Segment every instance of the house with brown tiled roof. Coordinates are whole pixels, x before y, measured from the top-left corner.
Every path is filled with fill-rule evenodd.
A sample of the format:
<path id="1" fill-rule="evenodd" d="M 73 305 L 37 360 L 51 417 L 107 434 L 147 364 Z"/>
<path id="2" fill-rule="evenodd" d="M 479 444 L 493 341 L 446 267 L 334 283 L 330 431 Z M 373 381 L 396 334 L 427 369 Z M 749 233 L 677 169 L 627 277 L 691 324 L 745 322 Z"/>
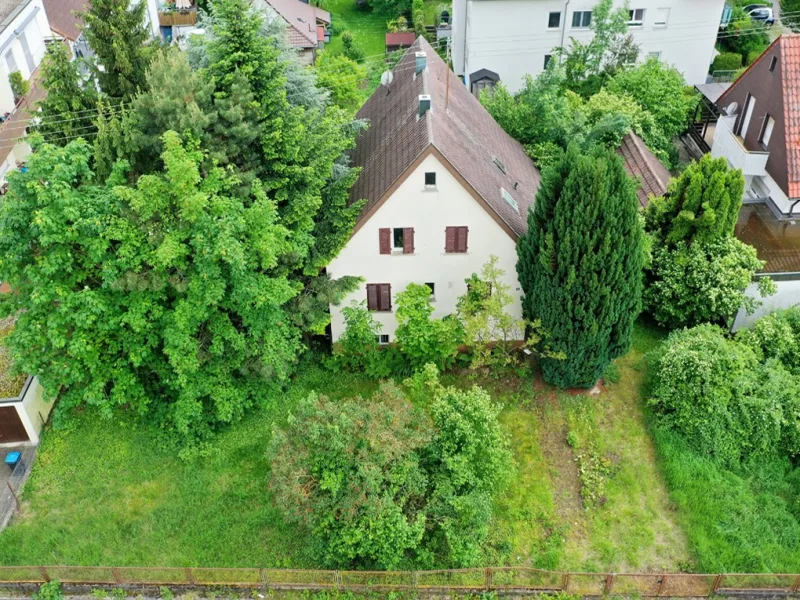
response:
<path id="1" fill-rule="evenodd" d="M 646 207 L 650 197 L 659 197 L 665 195 L 670 179 L 670 174 L 668 170 L 653 153 L 639 136 L 632 132 L 625 135 L 616 153 L 623 159 L 624 166 L 627 172 L 637 183 L 637 194 L 641 207 Z"/>
<path id="2" fill-rule="evenodd" d="M 800 216 L 800 35 L 784 34 L 774 41 L 770 46 L 717 100 L 716 104 L 721 114 L 716 126 L 711 154 L 726 158 L 731 166 L 741 169 L 746 179 L 745 203 L 766 203 L 778 218 L 790 219 Z"/>
<path id="3" fill-rule="evenodd" d="M 364 284 L 341 303 L 364 302 L 382 326 L 380 342 L 392 343 L 397 325 L 394 313 L 396 295 L 412 282 L 429 285 L 435 318 L 455 313 L 457 298 L 466 292 L 465 279 L 478 272 L 493 254 L 497 256 L 515 300 L 511 309 L 516 317 L 521 316 L 521 288 L 516 275 L 516 242 L 527 230 L 527 215 L 540 184 L 540 174 L 520 143 L 505 133 L 424 38 L 419 38 L 395 67 L 391 83 L 378 88 L 356 116 L 369 122 L 369 128 L 359 134 L 351 161 L 362 170 L 351 192 L 352 201 L 366 200 L 351 239 L 326 269 L 332 277 L 361 276 Z M 333 340 L 337 340 L 346 329 L 340 306 L 331 306 Z"/>
<path id="4" fill-rule="evenodd" d="M 298 0 L 252 0 L 254 6 L 266 10 L 286 22 L 289 43 L 298 50 L 301 60 L 306 64 L 314 64 L 317 50 L 324 47 L 331 22 L 331 17 L 330 13 L 322 9 Z"/>

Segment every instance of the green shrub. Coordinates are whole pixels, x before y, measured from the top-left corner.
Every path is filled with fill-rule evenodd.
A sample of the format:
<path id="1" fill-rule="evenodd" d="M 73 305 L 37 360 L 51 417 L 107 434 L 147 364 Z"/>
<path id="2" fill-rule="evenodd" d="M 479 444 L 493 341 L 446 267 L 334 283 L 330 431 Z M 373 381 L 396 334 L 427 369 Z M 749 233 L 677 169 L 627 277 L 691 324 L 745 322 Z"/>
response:
<path id="1" fill-rule="evenodd" d="M 407 384 L 416 404 L 412 404 L 394 383 L 383 384 L 372 398 L 336 402 L 314 395 L 301 402 L 284 428 L 275 430 L 269 449 L 272 471 L 269 485 L 286 519 L 299 524 L 326 565 L 392 569 L 408 560 L 457 566 L 472 566 L 480 562 L 488 533 L 495 497 L 506 487 L 513 467 L 509 446 L 497 419 L 501 407 L 494 405 L 486 392 L 476 387 L 465 391 L 441 386 L 435 366 L 429 365 Z M 424 403 L 429 406 L 428 414 L 415 407 Z"/>
<path id="2" fill-rule="evenodd" d="M 452 365 L 463 337 L 463 331 L 457 318 L 430 319 L 434 309 L 430 301 L 430 288 L 423 284 L 412 284 L 407 285 L 405 290 L 397 295 L 396 319 L 399 325 L 396 332 L 396 340 L 410 365 L 416 370 L 431 362 L 443 370 Z"/>
<path id="3" fill-rule="evenodd" d="M 25 96 L 30 91 L 30 82 L 24 79 L 20 71 L 15 71 L 9 74 L 9 81 L 15 100 L 17 100 Z"/>
<path id="4" fill-rule="evenodd" d="M 734 52 L 726 52 L 718 55 L 713 61 L 711 69 L 712 73 L 716 71 L 735 71 L 742 67 L 742 55 Z"/>
<path id="5" fill-rule="evenodd" d="M 341 37 L 344 49 L 344 55 L 351 60 L 359 63 L 364 61 L 365 56 L 365 52 L 361 46 L 356 41 L 353 33 L 348 30 L 342 32 Z"/>
<path id="6" fill-rule="evenodd" d="M 779 310 L 758 320 L 752 327 L 740 330 L 737 334 L 737 340 L 751 348 L 756 354 L 759 360 L 764 361 L 771 358 L 777 359 L 794 374 L 800 374 L 800 305 L 784 310 Z"/>
<path id="7" fill-rule="evenodd" d="M 753 350 L 745 344 L 726 338 L 723 330 L 712 325 L 702 325 L 697 327 L 673 332 L 661 346 L 647 358 L 652 368 L 653 385 L 649 404 L 654 407 L 661 424 L 676 429 L 700 452 L 715 457 L 725 464 L 737 464 L 743 457 L 770 455 L 779 452 L 793 454 L 799 451 L 800 378 L 791 374 L 778 360 L 770 359 L 762 364 Z"/>
<path id="8" fill-rule="evenodd" d="M 39 588 L 32 596 L 34 600 L 62 600 L 63 594 L 60 581 L 56 580 L 52 580 L 45 583 L 41 584 Z"/>

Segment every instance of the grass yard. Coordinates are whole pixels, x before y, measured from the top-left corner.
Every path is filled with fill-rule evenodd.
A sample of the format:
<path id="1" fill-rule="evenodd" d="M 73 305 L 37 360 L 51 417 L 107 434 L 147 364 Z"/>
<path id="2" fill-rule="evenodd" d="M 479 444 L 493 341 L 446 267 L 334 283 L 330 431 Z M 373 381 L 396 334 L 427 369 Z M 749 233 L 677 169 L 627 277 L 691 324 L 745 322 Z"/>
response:
<path id="1" fill-rule="evenodd" d="M 51 431 L 45 436 L 37 463 L 23 496 L 23 511 L 0 537 L 0 564 L 316 567 L 296 529 L 282 522 L 267 493 L 269 469 L 264 452 L 274 423 L 280 423 L 294 404 L 313 390 L 324 390 L 332 399 L 372 392 L 375 383 L 353 375 L 331 375 L 310 360 L 303 367 L 289 393 L 220 436 L 213 455 L 186 463 L 174 457 L 174 452 L 161 444 L 158 432 L 123 415 L 109 423 L 86 411 L 68 431 Z M 511 438 L 518 470 L 513 486 L 501 501 L 485 559 L 492 564 L 520 564 L 548 568 L 622 571 L 676 569 L 691 562 L 687 547 L 657 470 L 639 396 L 643 376 L 642 355 L 658 337 L 640 327 L 634 350 L 620 361 L 620 381 L 598 397 L 556 394 L 529 381 L 483 381 L 505 407 L 501 419 Z M 611 462 L 609 471 L 582 481 L 580 474 L 587 453 Z M 598 494 L 594 507 L 586 509 L 581 492 L 589 487 Z"/>

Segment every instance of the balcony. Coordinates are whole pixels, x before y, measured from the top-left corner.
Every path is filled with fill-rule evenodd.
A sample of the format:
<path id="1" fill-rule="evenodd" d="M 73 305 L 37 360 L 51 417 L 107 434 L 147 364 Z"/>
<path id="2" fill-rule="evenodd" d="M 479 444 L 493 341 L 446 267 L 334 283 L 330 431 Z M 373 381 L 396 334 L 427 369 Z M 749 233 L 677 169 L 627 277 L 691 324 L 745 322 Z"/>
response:
<path id="1" fill-rule="evenodd" d="M 769 152 L 755 151 L 750 151 L 745 148 L 741 137 L 733 133 L 733 126 L 736 116 L 721 117 L 717 123 L 713 145 L 711 152 L 713 156 L 726 158 L 732 166 L 741 170 L 745 176 L 766 176 L 766 164 L 769 157 Z"/>
<path id="2" fill-rule="evenodd" d="M 194 0 L 172 0 L 159 7 L 158 15 L 159 17 L 159 25 L 163 27 L 182 26 L 193 26 L 197 24 L 197 7 Z"/>

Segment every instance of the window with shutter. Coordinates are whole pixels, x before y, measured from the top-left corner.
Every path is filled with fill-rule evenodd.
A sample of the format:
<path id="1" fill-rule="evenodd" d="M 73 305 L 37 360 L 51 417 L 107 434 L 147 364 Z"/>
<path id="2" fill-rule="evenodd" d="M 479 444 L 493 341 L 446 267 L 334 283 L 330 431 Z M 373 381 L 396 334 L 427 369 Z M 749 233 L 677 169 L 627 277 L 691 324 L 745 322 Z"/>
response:
<path id="1" fill-rule="evenodd" d="M 403 233 L 403 254 L 414 254 L 414 228 L 404 228 Z"/>
<path id="2" fill-rule="evenodd" d="M 445 253 L 451 253 L 455 252 L 456 227 L 446 227 L 445 236 Z"/>
<path id="3" fill-rule="evenodd" d="M 387 228 L 380 228 L 379 231 L 379 248 L 380 254 L 391 254 L 391 229 Z"/>
<path id="4" fill-rule="evenodd" d="M 367 284 L 367 306 L 368 310 L 373 311 L 379 310 L 379 301 L 378 284 Z"/>
<path id="5" fill-rule="evenodd" d="M 391 284 L 379 284 L 379 311 L 391 311 Z"/>
<path id="6" fill-rule="evenodd" d="M 457 227 L 446 227 L 446 242 L 445 249 L 446 253 L 466 253 L 468 249 L 468 227 L 464 226 Z"/>

